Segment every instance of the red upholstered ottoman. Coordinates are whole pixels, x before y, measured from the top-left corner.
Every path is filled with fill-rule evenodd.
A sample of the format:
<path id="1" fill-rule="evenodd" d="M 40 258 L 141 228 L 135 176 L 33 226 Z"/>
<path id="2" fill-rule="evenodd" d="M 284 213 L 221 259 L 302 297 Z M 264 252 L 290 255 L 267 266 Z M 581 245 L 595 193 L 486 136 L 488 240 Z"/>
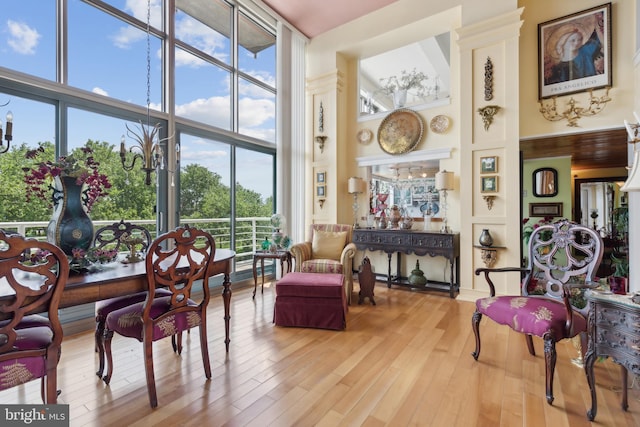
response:
<path id="1" fill-rule="evenodd" d="M 290 272 L 276 283 L 276 299 L 274 309 L 274 321 L 277 326 L 309 327 L 316 328 L 341 330 L 346 327 L 346 315 L 348 308 L 342 274 Z"/>

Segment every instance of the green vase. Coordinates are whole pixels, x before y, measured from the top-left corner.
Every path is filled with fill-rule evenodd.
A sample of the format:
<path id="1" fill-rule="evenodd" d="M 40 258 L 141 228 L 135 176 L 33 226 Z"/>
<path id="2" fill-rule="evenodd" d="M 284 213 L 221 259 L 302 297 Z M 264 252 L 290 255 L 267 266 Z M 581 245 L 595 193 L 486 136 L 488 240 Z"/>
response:
<path id="1" fill-rule="evenodd" d="M 64 176 L 59 176 L 54 178 L 53 189 L 54 212 L 47 228 L 47 240 L 61 248 L 65 254 L 71 256 L 73 249 L 80 249 L 87 251 L 93 242 L 93 224 L 84 207 L 83 194 L 83 184 L 78 184 L 76 177 Z"/>
<path id="2" fill-rule="evenodd" d="M 419 260 L 417 260 L 416 263 L 416 268 L 412 271 L 410 276 L 408 280 L 411 285 L 414 286 L 418 286 L 422 287 L 426 285 L 427 281 L 426 276 L 425 278 L 424 273 L 421 269 L 420 271 Z"/>

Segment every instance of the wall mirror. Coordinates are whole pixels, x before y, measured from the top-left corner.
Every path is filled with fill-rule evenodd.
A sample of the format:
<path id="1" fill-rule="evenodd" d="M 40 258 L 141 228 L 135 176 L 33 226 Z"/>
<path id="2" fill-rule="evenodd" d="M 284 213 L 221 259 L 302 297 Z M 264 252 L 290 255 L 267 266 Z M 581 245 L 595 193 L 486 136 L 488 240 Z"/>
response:
<path id="1" fill-rule="evenodd" d="M 377 117 L 397 108 L 406 107 L 419 107 L 423 105 L 433 103 L 437 105 L 449 102 L 450 90 L 450 33 L 448 32 L 422 40 L 388 51 L 359 60 L 358 80 L 359 90 L 358 116 L 359 120 Z M 402 77 L 410 75 L 414 72 L 423 74 L 428 77 L 422 81 L 422 89 L 413 87 L 404 92 L 404 97 L 396 90 L 391 90 L 393 84 L 397 87 L 397 80 L 402 87 L 409 79 L 403 81 Z M 401 103 L 394 103 L 394 98 Z"/>
<path id="2" fill-rule="evenodd" d="M 558 183 L 557 170 L 553 168 L 538 168 L 533 173 L 533 195 L 536 197 L 555 197 L 558 193 Z"/>
<path id="3" fill-rule="evenodd" d="M 601 231 L 605 237 L 617 233 L 614 218 L 616 209 L 627 206 L 626 193 L 620 191 L 620 188 L 625 181 L 627 177 L 622 176 L 618 177 L 576 179 L 574 193 L 574 212 L 573 219 L 574 221 Z"/>

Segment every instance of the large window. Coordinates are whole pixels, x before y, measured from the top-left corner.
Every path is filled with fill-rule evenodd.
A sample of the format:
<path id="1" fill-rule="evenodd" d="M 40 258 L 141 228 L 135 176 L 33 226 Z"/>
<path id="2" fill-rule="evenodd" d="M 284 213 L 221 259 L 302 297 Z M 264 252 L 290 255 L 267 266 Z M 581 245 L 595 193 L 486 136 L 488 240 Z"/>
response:
<path id="1" fill-rule="evenodd" d="M 97 220 L 158 220 L 158 232 L 187 221 L 217 223 L 212 229 L 228 247 L 240 246 L 249 251 L 253 249 L 235 237 L 239 217 L 269 217 L 274 209 L 276 78 L 276 50 L 274 25 L 235 2 L 220 0 L 151 0 L 149 11 L 146 0 L 25 0 L 4 5 L 0 33 L 0 45 L 5 53 L 0 69 L 0 105 L 8 101 L 10 105 L 0 108 L 0 119 L 11 109 L 14 116 L 14 140 L 8 153 L 0 154 L 0 209 L 4 223 L 14 221 L 48 221 L 51 212 L 44 204 L 33 210 L 22 201 L 25 188 L 21 173 L 26 151 L 45 143 L 61 156 L 90 143 L 100 154 L 101 168 L 108 174 L 113 186 L 108 196 L 95 204 L 91 216 Z M 138 166 L 127 173 L 121 166 L 119 152 L 121 137 L 138 125 L 162 125 L 163 167 L 154 174 L 150 187 L 144 184 L 145 173 Z M 65 5 L 66 29 L 55 26 L 58 3 Z M 130 134 L 124 138 L 127 149 L 136 143 Z M 56 47 L 56 40 L 65 40 L 66 44 Z M 162 220 L 175 217 L 172 224 Z M 167 21 L 175 16 L 173 25 Z"/>

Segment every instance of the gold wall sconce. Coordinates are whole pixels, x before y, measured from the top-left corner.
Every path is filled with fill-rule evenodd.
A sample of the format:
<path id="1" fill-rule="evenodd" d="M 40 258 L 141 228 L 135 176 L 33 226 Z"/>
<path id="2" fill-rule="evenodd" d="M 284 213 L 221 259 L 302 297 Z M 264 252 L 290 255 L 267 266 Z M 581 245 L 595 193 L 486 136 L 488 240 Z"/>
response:
<path id="1" fill-rule="evenodd" d="M 315 141 L 319 146 L 321 153 L 323 153 L 323 151 L 326 140 L 328 137 L 324 135 L 320 135 L 315 137 Z"/>
<path id="2" fill-rule="evenodd" d="M 580 103 L 572 97 L 566 102 L 566 108 L 562 111 L 558 111 L 557 100 L 556 95 L 550 99 L 543 99 L 539 100 L 540 108 L 539 110 L 546 120 L 551 121 L 567 120 L 567 126 L 574 127 L 578 127 L 578 120 L 583 117 L 588 117 L 596 115 L 604 109 L 608 102 L 612 100 L 608 95 L 610 87 L 606 87 L 605 94 L 601 96 L 593 96 L 593 89 L 589 89 L 588 107 L 579 107 Z"/>
<path id="3" fill-rule="evenodd" d="M 490 210 L 492 209 L 494 200 L 496 197 L 495 195 L 483 195 L 482 197 L 485 202 L 486 202 L 488 210 Z"/>
<path id="4" fill-rule="evenodd" d="M 483 120 L 484 126 L 485 131 L 488 131 L 491 124 L 492 124 L 494 116 L 498 113 L 501 107 L 497 105 L 488 105 L 477 110 Z"/>

